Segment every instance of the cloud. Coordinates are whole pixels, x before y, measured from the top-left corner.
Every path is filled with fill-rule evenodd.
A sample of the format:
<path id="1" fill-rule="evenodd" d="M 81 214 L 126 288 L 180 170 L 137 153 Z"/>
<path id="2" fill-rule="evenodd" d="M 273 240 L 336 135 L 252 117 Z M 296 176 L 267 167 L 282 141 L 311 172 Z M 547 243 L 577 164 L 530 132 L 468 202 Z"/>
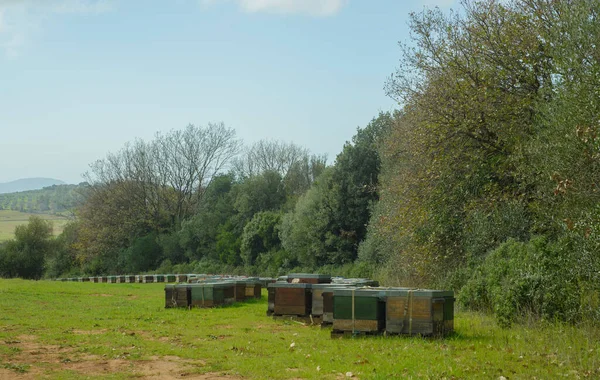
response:
<path id="1" fill-rule="evenodd" d="M 34 38 L 35 34 L 39 32 L 47 22 L 57 15 L 72 14 L 95 13 L 101 13 L 109 11 L 113 8 L 113 0 L 0 0 L 0 51 L 4 51 L 5 56 L 12 58 L 17 57 L 24 46 Z"/>
<path id="2" fill-rule="evenodd" d="M 338 13 L 346 4 L 348 0 L 202 0 L 203 4 L 211 4 L 235 1 L 240 8 L 247 12 L 253 13 L 262 12 L 271 13 L 290 14 L 295 13 L 302 14 L 306 14 L 314 16 L 329 16 Z"/>

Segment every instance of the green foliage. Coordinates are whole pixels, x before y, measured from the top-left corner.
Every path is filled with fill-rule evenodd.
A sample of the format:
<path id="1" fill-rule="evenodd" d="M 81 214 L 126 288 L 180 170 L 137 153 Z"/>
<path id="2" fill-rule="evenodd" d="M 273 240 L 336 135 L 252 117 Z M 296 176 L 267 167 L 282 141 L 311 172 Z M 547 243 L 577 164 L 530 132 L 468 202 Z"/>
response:
<path id="1" fill-rule="evenodd" d="M 571 247 L 565 244 L 549 243 L 544 237 L 536 237 L 525 243 L 510 240 L 500 246 L 488 255 L 482 265 L 477 268 L 461 292 L 459 298 L 463 305 L 472 309 L 493 311 L 500 326 L 509 327 L 515 320 L 528 315 L 543 319 L 575 322 L 581 318 L 580 307 L 581 295 L 578 280 L 570 269 L 575 262 L 571 257 Z"/>
<path id="2" fill-rule="evenodd" d="M 153 233 L 148 235 L 135 239 L 130 247 L 123 251 L 120 258 L 120 263 L 123 265 L 117 273 L 122 273 L 126 272 L 133 273 L 141 273 L 153 270 L 157 267 L 163 258 L 162 249 L 157 240 L 157 235 Z"/>
<path id="3" fill-rule="evenodd" d="M 53 246 L 52 235 L 52 223 L 37 217 L 31 216 L 27 225 L 21 225 L 16 227 L 15 232 L 15 239 L 7 242 L 0 251 L 0 276 L 5 277 L 19 277 L 31 279 L 38 279 L 42 277 L 44 269 L 45 258 L 49 255 Z"/>
<path id="4" fill-rule="evenodd" d="M 260 255 L 264 254 L 270 251 L 276 251 L 280 249 L 281 245 L 278 234 L 279 232 L 279 225 L 281 221 L 281 213 L 270 211 L 257 212 L 250 221 L 245 225 L 241 240 L 241 258 L 246 266 L 251 267 Z"/>
<path id="5" fill-rule="evenodd" d="M 57 214 L 72 211 L 81 201 L 81 197 L 79 191 L 81 185 L 53 185 L 39 190 L 35 190 L 12 193 L 0 194 L 0 210 L 11 210 L 32 213 L 48 213 Z"/>

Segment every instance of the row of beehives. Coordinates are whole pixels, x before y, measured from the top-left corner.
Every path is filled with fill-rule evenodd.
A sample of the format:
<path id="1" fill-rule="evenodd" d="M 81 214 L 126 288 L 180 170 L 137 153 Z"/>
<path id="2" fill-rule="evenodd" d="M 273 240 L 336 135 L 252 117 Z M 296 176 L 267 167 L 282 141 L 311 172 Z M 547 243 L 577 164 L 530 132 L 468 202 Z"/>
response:
<path id="1" fill-rule="evenodd" d="M 204 281 L 220 281 L 230 279 L 243 279 L 243 277 L 236 277 L 225 275 L 190 274 L 189 274 L 150 274 L 146 275 L 115 275 L 107 276 L 85 277 L 61 278 L 56 279 L 56 281 L 92 282 L 97 283 L 176 283 Z M 264 287 L 269 282 L 274 280 L 270 278 L 259 278 Z"/>
<path id="2" fill-rule="evenodd" d="M 212 307 L 231 304 L 235 302 L 242 302 L 248 299 L 260 299 L 264 280 L 257 278 L 244 278 L 246 279 L 209 280 L 204 282 L 200 281 L 195 283 L 169 284 L 165 285 L 165 308 L 179 307 L 183 308 L 202 307 Z"/>
<path id="3" fill-rule="evenodd" d="M 430 290 L 406 288 L 390 288 L 365 286 L 365 280 L 355 280 L 349 279 L 342 283 L 326 283 L 326 278 L 322 277 L 317 281 L 308 275 L 304 278 L 298 275 L 288 275 L 287 281 L 280 281 L 268 285 L 268 309 L 267 314 L 276 317 L 294 317 L 332 326 L 332 336 L 347 334 L 375 334 L 382 333 L 433 336 L 445 336 L 454 330 L 454 295 L 452 291 Z M 290 276 L 294 279 L 292 284 L 289 280 Z"/>

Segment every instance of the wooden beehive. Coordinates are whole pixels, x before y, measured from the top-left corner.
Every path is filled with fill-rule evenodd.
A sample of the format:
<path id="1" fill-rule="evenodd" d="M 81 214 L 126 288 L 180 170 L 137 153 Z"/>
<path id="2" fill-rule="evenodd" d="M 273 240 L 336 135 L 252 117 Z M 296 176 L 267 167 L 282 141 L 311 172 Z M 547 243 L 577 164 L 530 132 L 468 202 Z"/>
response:
<path id="1" fill-rule="evenodd" d="M 165 284 L 165 308 L 180 307 L 184 307 L 189 308 L 191 304 L 191 287 L 187 284 Z"/>
<path id="2" fill-rule="evenodd" d="M 117 283 L 125 283 L 126 281 L 126 276 L 120 275 L 121 276 L 117 276 Z"/>
<path id="3" fill-rule="evenodd" d="M 257 280 L 248 280 L 246 282 L 245 295 L 246 299 L 252 298 L 259 299 L 261 298 L 261 291 L 262 287 L 261 283 Z"/>
<path id="4" fill-rule="evenodd" d="M 323 296 L 324 292 L 328 291 L 332 292 L 336 288 L 345 288 L 348 286 L 336 284 L 313 284 L 311 288 L 312 295 L 311 308 L 311 315 L 319 317 L 323 316 L 324 310 Z M 331 308 L 331 312 L 333 311 Z"/>
<path id="5" fill-rule="evenodd" d="M 176 274 L 176 282 L 187 282 L 188 278 L 189 277 L 185 274 Z"/>
<path id="6" fill-rule="evenodd" d="M 333 324 L 333 289 L 327 289 L 322 292 L 323 304 L 322 324 Z"/>
<path id="7" fill-rule="evenodd" d="M 106 282 L 111 283 L 117 283 L 117 276 L 109 276 L 107 277 L 108 281 Z"/>
<path id="8" fill-rule="evenodd" d="M 165 275 L 161 274 L 158 274 L 153 276 L 154 278 L 154 282 L 159 283 L 165 282 Z"/>
<path id="9" fill-rule="evenodd" d="M 234 284 L 234 296 L 235 302 L 241 302 L 245 301 L 246 297 L 246 289 L 247 281 L 245 280 L 235 280 L 230 282 Z"/>
<path id="10" fill-rule="evenodd" d="M 99 282 L 104 283 L 108 283 L 108 276 L 103 276 L 99 278 Z"/>
<path id="11" fill-rule="evenodd" d="M 309 316 L 311 311 L 311 304 L 312 300 L 311 295 L 311 284 L 303 283 L 285 283 L 277 282 L 268 285 L 269 289 L 274 287 L 274 300 L 273 311 L 274 315 L 286 315 Z"/>
<path id="12" fill-rule="evenodd" d="M 142 282 L 145 283 L 151 283 L 155 282 L 154 279 L 154 275 L 143 275 L 142 278 Z"/>
<path id="13" fill-rule="evenodd" d="M 100 278 L 98 277 L 90 277 L 89 280 L 91 282 L 98 283 L 100 282 Z"/>
<path id="14" fill-rule="evenodd" d="M 301 283 L 314 284 L 327 283 L 331 283 L 331 276 L 329 275 L 319 274 L 299 273 L 287 274 L 287 283 Z"/>
<path id="15" fill-rule="evenodd" d="M 389 289 L 385 291 L 386 299 L 386 332 L 393 334 L 421 335 L 428 336 L 443 336 L 452 332 L 454 328 L 454 293 L 450 291 L 398 288 L 400 289 Z"/>
<path id="16" fill-rule="evenodd" d="M 385 324 L 385 302 L 381 290 L 374 288 L 347 288 L 345 289 L 333 289 L 333 331 L 348 332 L 377 333 L 383 331 Z"/>
<path id="17" fill-rule="evenodd" d="M 271 286 L 274 283 L 271 283 L 267 285 L 268 300 L 268 304 L 267 315 L 269 316 L 273 315 L 274 311 L 275 299 L 275 287 Z"/>
<path id="18" fill-rule="evenodd" d="M 143 281 L 144 276 L 140 275 L 135 275 L 135 283 L 142 283 Z"/>
<path id="19" fill-rule="evenodd" d="M 230 282 L 216 282 L 212 283 L 204 283 L 190 284 L 191 292 L 191 307 L 211 307 L 233 303 L 234 301 L 234 292 L 235 284 Z"/>

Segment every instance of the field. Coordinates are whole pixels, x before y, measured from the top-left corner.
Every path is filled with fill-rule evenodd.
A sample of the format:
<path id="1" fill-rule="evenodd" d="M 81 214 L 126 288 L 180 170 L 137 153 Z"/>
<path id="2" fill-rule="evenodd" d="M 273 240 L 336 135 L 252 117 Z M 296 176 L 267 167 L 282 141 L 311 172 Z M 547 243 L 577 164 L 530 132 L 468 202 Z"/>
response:
<path id="1" fill-rule="evenodd" d="M 13 238 L 15 227 L 27 223 L 30 216 L 33 215 L 38 216 L 43 219 L 52 221 L 54 228 L 54 234 L 57 235 L 61 233 L 64 226 L 68 221 L 68 218 L 47 214 L 32 214 L 9 210 L 0 210 L 0 242 Z"/>
<path id="2" fill-rule="evenodd" d="M 600 331 L 596 328 L 548 324 L 531 328 L 520 326 L 507 330 L 499 329 L 488 316 L 458 312 L 456 318 L 456 335 L 444 340 L 400 337 L 373 337 L 349 339 L 331 339 L 328 329 L 285 321 L 275 321 L 265 315 L 267 307 L 265 298 L 216 309 L 164 309 L 164 284 L 114 284 L 11 280 L 0 280 L 0 378 L 54 378 L 58 379 L 99 378 L 127 379 L 131 378 L 250 379 L 347 378 L 369 379 L 406 378 L 458 378 L 506 379 L 591 378 L 600 377 Z"/>

